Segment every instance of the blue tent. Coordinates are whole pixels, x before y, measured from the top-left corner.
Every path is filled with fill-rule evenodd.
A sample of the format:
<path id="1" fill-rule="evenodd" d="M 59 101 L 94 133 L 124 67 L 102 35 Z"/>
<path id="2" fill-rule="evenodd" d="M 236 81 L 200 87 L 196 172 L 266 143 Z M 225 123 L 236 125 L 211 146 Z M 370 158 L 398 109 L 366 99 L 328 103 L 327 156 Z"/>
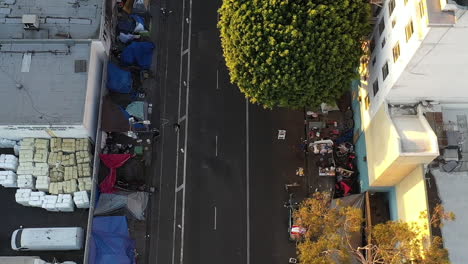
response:
<path id="1" fill-rule="evenodd" d="M 121 60 L 123 64 L 130 65 L 135 65 L 139 66 L 143 69 L 150 69 L 152 62 L 153 51 L 156 46 L 151 42 L 136 42 L 134 41 L 124 49 L 121 55 Z"/>
<path id="2" fill-rule="evenodd" d="M 119 93 L 130 93 L 132 90 L 132 77 L 130 72 L 122 69 L 118 67 L 118 66 L 111 62 L 110 61 L 108 65 L 107 80 L 107 88 L 112 91 Z"/>
<path id="3" fill-rule="evenodd" d="M 127 221 L 125 216 L 107 216 L 105 217 L 94 217 L 90 242 L 89 252 L 89 258 L 88 260 L 90 264 L 136 264 L 135 255 L 135 242 L 130 238 Z"/>

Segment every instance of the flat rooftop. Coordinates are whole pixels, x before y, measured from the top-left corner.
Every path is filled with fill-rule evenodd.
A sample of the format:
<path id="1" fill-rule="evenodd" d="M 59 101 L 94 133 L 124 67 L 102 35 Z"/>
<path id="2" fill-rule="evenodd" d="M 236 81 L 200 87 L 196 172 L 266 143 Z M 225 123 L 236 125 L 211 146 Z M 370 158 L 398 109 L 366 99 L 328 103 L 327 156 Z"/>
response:
<path id="1" fill-rule="evenodd" d="M 82 124 L 88 77 L 87 71 L 90 55 L 90 43 L 85 43 L 61 41 L 49 41 L 45 42 L 37 41 L 24 41 L 20 42 L 0 42 L 0 99 L 0 104 L 4 110 L 0 114 L 0 125 L 45 125 L 50 124 L 65 125 Z"/>
<path id="2" fill-rule="evenodd" d="M 0 0 L 0 39 L 62 39 L 66 38 L 79 39 L 97 39 L 99 34 L 102 10 L 102 0 Z M 29 14 L 39 16 L 40 23 L 39 30 L 23 30 L 22 16 Z"/>

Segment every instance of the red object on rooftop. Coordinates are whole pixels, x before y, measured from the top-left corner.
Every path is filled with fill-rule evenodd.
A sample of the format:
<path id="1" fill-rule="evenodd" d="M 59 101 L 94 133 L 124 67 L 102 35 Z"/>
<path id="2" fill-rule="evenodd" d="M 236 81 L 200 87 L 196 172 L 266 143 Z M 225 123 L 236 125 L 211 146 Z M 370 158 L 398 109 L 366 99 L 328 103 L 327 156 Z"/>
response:
<path id="1" fill-rule="evenodd" d="M 110 169 L 110 172 L 106 177 L 101 183 L 100 185 L 100 189 L 102 193 L 112 193 L 115 191 L 114 186 L 116 182 L 117 174 L 116 169 L 124 165 L 126 161 L 132 157 L 132 155 L 130 154 L 100 154 L 100 158 L 105 165 Z"/>

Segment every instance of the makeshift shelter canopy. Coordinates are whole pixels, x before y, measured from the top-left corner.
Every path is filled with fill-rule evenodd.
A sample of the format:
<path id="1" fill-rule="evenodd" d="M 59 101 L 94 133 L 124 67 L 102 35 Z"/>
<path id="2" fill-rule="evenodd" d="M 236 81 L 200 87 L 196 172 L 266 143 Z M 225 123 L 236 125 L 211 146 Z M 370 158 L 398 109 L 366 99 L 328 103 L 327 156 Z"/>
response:
<path id="1" fill-rule="evenodd" d="M 126 161 L 132 157 L 132 155 L 128 154 L 100 154 L 100 157 L 104 164 L 110 169 L 110 173 L 109 174 L 103 181 L 100 185 L 100 189 L 102 193 L 112 193 L 115 191 L 114 186 L 116 182 L 117 174 L 116 169 L 120 167 L 125 164 Z"/>

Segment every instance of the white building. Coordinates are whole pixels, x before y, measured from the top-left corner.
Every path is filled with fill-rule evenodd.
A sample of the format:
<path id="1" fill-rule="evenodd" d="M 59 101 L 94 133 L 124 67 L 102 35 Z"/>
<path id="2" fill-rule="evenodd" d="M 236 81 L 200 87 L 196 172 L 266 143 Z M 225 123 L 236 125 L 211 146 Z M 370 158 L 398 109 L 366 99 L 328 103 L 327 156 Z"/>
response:
<path id="1" fill-rule="evenodd" d="M 374 26 L 370 46 L 371 53 L 366 67 L 360 70 L 363 74 L 359 88 L 353 92 L 353 98 L 359 102 L 354 109 L 360 112 L 355 142 L 365 141 L 357 151 L 360 165 L 362 191 L 389 192 L 388 199 L 391 218 L 395 220 L 429 222 L 419 218 L 419 212 L 431 209 L 430 199 L 433 192 L 437 194 L 446 209 L 454 211 L 457 217 L 456 221 L 445 226 L 442 230 L 446 247 L 449 251 L 452 263 L 465 263 L 464 249 L 468 246 L 468 233 L 456 231 L 466 229 L 464 225 L 468 220 L 468 204 L 459 202 L 464 193 L 449 191 L 448 174 L 457 173 L 457 190 L 468 188 L 468 181 L 462 179 L 461 174 L 468 178 L 468 16 L 468 0 L 384 0 L 379 8 L 375 8 Z M 437 193 L 437 185 L 441 186 Z"/>
<path id="2" fill-rule="evenodd" d="M 96 0 L 83 1 L 75 0 L 71 1 L 51 0 L 43 1 L 9 0 L 0 2 L 0 104 L 2 108 L 0 115 L 0 138 L 13 139 L 17 140 L 26 137 L 70 137 L 95 139 L 103 74 L 107 59 L 104 47 L 99 39 L 102 29 L 102 1 Z"/>

